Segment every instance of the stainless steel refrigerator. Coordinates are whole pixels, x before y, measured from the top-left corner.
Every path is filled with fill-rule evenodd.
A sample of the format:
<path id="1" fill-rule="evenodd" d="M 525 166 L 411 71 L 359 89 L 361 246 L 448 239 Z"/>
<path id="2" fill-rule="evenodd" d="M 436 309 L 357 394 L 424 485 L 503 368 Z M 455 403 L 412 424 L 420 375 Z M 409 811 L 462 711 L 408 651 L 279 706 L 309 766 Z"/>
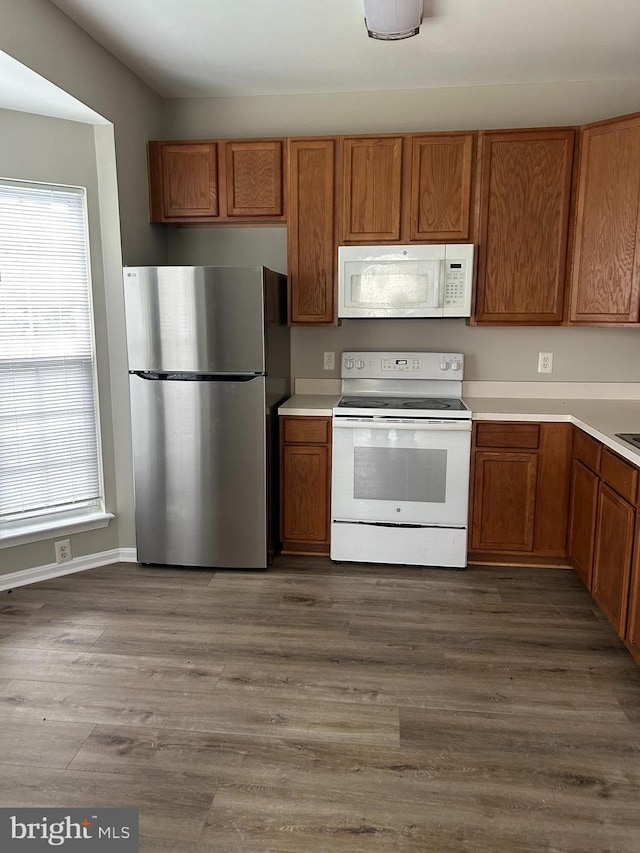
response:
<path id="1" fill-rule="evenodd" d="M 277 407 L 289 394 L 289 330 L 286 324 L 286 278 L 263 267 L 175 267 L 124 267 L 124 285 L 133 436 L 137 554 L 139 562 L 184 566 L 239 568 L 267 568 L 278 540 Z"/>

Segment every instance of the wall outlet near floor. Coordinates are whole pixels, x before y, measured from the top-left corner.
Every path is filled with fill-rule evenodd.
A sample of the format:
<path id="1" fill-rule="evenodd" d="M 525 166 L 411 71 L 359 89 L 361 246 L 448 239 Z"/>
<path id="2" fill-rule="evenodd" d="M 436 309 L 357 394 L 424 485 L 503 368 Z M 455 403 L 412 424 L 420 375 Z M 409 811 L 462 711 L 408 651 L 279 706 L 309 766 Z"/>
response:
<path id="1" fill-rule="evenodd" d="M 323 370 L 335 370 L 335 352 L 324 352 L 323 363 Z"/>
<path id="2" fill-rule="evenodd" d="M 57 563 L 63 563 L 72 560 L 70 540 L 66 539 L 55 542 L 55 554 Z"/>
<path id="3" fill-rule="evenodd" d="M 552 373 L 553 369 L 553 352 L 539 352 L 538 367 L 538 373 Z"/>

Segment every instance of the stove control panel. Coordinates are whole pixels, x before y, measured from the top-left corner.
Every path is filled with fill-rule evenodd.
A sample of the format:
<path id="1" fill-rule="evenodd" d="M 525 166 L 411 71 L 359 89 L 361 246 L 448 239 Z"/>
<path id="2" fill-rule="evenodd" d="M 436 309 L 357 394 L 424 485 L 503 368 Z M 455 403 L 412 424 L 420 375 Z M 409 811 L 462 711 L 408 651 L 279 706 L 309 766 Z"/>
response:
<path id="1" fill-rule="evenodd" d="M 344 352 L 342 356 L 341 369 L 341 378 L 390 379 L 395 378 L 418 379 L 451 379 L 462 380 L 463 376 L 464 356 L 460 353 L 406 352 Z"/>

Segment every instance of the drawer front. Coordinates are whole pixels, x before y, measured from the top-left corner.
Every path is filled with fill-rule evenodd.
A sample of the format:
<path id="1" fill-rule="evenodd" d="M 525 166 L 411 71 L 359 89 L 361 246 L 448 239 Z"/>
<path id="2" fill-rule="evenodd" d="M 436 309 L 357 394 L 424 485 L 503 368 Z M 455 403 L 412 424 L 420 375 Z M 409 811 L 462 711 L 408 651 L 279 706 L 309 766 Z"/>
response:
<path id="1" fill-rule="evenodd" d="M 489 422 L 481 422 L 476 425 L 476 448 L 504 448 L 537 449 L 539 445 L 539 437 L 540 429 L 539 424 L 531 423 Z"/>
<path id="2" fill-rule="evenodd" d="M 286 416 L 282 418 L 283 424 L 283 434 L 284 442 L 289 444 L 293 443 L 310 444 L 328 444 L 330 436 L 330 418 L 322 417 L 290 417 Z"/>
<path id="3" fill-rule="evenodd" d="M 637 495 L 638 475 L 638 469 L 621 459 L 613 453 L 606 449 L 602 450 L 601 471 L 601 476 L 604 481 L 622 497 L 631 503 L 635 503 Z"/>
<path id="4" fill-rule="evenodd" d="M 602 445 L 579 429 L 575 429 L 573 449 L 574 457 L 578 458 L 594 471 L 600 472 Z"/>

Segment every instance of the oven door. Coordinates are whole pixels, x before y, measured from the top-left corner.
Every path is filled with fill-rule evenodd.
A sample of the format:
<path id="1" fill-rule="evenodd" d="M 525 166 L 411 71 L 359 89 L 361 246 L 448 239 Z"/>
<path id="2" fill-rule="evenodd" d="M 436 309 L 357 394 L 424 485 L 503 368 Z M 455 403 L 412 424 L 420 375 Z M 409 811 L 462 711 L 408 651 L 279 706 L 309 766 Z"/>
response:
<path id="1" fill-rule="evenodd" d="M 359 521 L 373 523 L 426 525 L 467 528 L 471 432 L 471 421 L 434 421 L 426 419 L 406 419 L 333 417 L 332 515 L 333 521 Z"/>

